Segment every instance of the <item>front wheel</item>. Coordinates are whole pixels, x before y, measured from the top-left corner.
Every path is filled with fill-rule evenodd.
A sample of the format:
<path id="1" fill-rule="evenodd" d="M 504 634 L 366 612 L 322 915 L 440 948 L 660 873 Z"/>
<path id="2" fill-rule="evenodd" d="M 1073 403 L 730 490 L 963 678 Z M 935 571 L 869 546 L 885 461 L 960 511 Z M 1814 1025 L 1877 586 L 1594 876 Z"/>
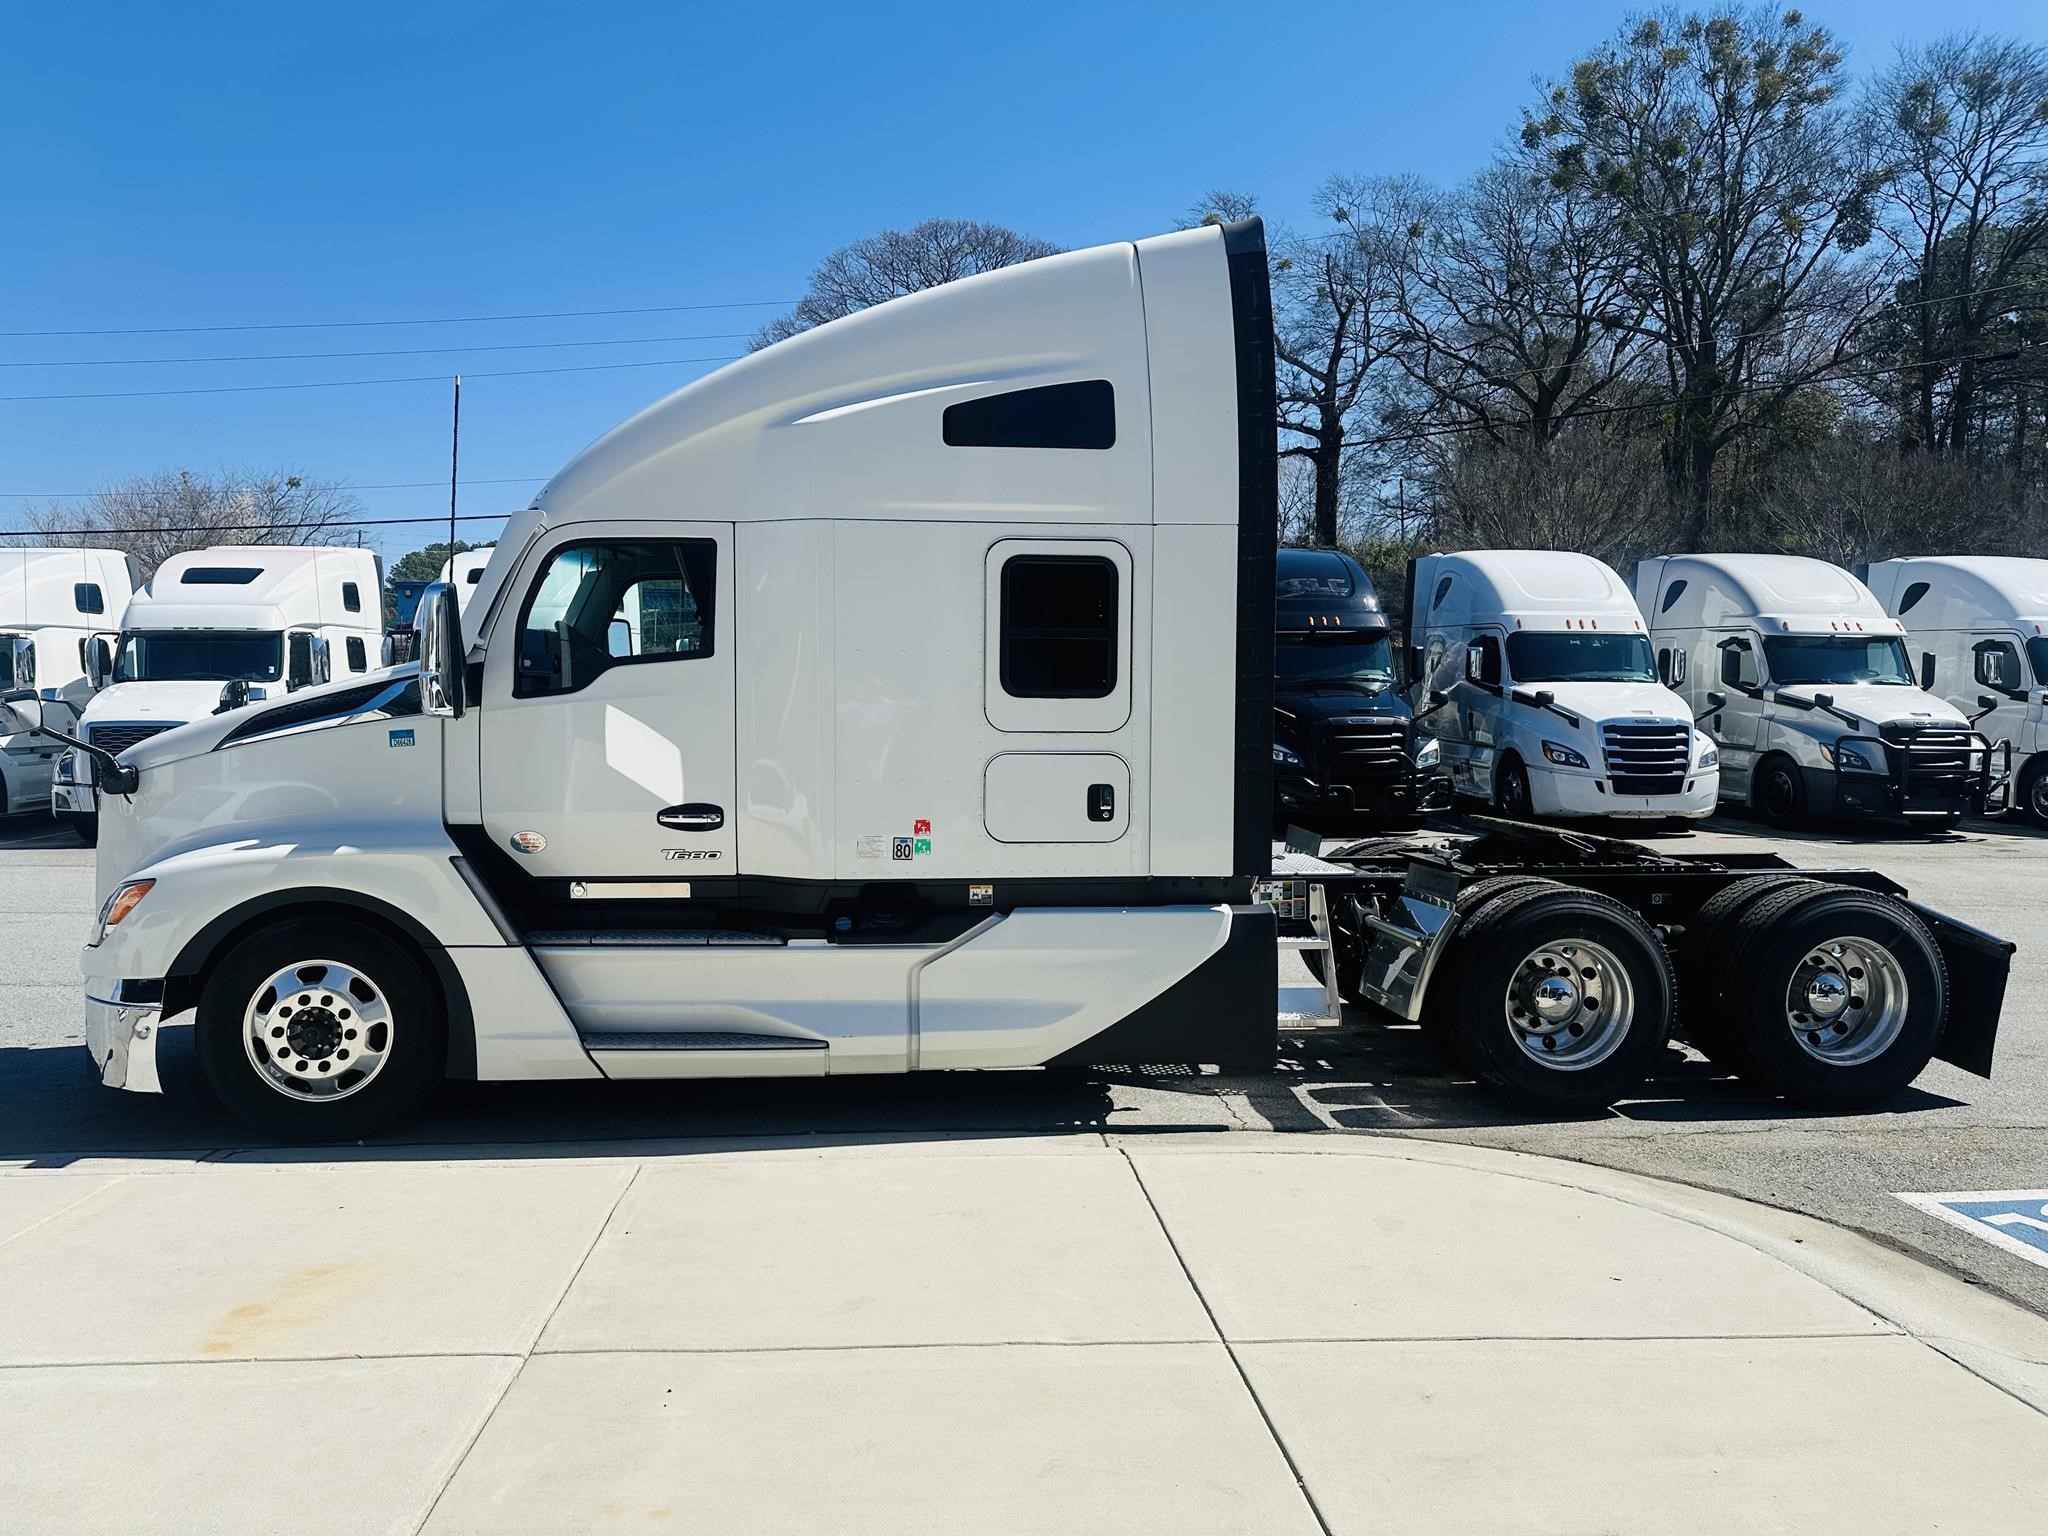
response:
<path id="1" fill-rule="evenodd" d="M 82 847 L 96 847 L 98 839 L 98 815 L 93 813 L 71 815 L 64 818 L 70 822 L 73 835 Z"/>
<path id="2" fill-rule="evenodd" d="M 1784 758 L 1774 758 L 1765 763 L 1760 771 L 1754 797 L 1756 808 L 1765 820 L 1775 827 L 1788 829 L 1806 821 L 1807 803 L 1803 778 L 1797 766 Z"/>
<path id="3" fill-rule="evenodd" d="M 2034 827 L 2048 830 L 2048 757 L 2035 761 L 2029 768 L 2022 782 L 2019 798 L 2019 808 L 2028 822 Z"/>
<path id="4" fill-rule="evenodd" d="M 1528 821 L 1534 819 L 1532 795 L 1527 770 L 1518 759 L 1509 758 L 1500 766 L 1496 776 L 1496 805 L 1501 815 L 1509 819 Z"/>
<path id="5" fill-rule="evenodd" d="M 373 1133 L 421 1103 L 441 1079 L 445 1060 L 445 1014 L 417 958 L 382 933 L 353 921 L 301 920 L 280 923 L 240 941 L 208 975 L 196 1013 L 196 1046 L 206 1083 L 218 1100 L 240 1119 L 268 1135 L 290 1141 L 353 1140 Z"/>

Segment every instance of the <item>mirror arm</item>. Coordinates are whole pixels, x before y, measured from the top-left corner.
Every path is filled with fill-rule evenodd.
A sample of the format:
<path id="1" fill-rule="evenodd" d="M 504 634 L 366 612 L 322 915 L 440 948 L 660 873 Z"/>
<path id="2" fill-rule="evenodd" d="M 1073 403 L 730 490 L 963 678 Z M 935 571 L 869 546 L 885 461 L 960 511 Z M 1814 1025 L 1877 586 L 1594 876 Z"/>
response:
<path id="1" fill-rule="evenodd" d="M 1579 729 L 1582 723 L 1580 716 L 1556 703 L 1554 698 L 1515 690 L 1510 696 L 1513 701 L 1530 707 L 1548 710 L 1564 720 L 1575 729 Z"/>
<path id="2" fill-rule="evenodd" d="M 139 782 L 139 770 L 132 766 L 121 764 L 114 753 L 47 726 L 39 718 L 30 728 L 33 733 L 49 737 L 85 754 L 102 768 L 100 779 L 102 787 L 110 792 L 126 795 L 133 793 Z M 0 696 L 0 706 L 24 702 L 42 702 L 35 690 L 20 690 Z"/>

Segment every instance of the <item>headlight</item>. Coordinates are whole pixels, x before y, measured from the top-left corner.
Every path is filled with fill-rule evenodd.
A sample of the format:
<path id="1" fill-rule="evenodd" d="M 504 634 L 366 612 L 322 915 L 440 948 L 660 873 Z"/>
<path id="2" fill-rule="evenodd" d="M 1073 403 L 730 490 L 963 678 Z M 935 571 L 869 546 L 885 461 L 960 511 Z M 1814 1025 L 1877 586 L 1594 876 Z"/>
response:
<path id="1" fill-rule="evenodd" d="M 1584 769 L 1590 767 L 1587 760 L 1578 750 L 1565 745 L 1546 740 L 1541 743 L 1542 755 L 1553 765 Z"/>
<path id="2" fill-rule="evenodd" d="M 1874 743 L 1851 740 L 1846 740 L 1836 744 L 1833 755 L 1835 766 L 1842 771 L 1873 773 L 1887 772 L 1881 749 Z"/>
<path id="3" fill-rule="evenodd" d="M 1701 752 L 1697 760 L 1696 768 L 1701 770 L 1718 767 L 1718 752 L 1716 748 L 1710 746 Z"/>
<path id="4" fill-rule="evenodd" d="M 1273 760 L 1276 765 L 1300 768 L 1306 766 L 1301 756 L 1291 749 L 1276 742 L 1273 748 Z"/>
<path id="5" fill-rule="evenodd" d="M 1419 741 L 1414 762 L 1417 768 L 1428 768 L 1437 766 L 1441 759 L 1440 741 L 1433 737 L 1425 737 Z"/>
<path id="6" fill-rule="evenodd" d="M 98 931 L 93 944 L 103 942 L 110 930 L 120 924 L 146 896 L 154 886 L 153 878 L 126 882 L 114 890 L 100 910 L 98 922 Z"/>

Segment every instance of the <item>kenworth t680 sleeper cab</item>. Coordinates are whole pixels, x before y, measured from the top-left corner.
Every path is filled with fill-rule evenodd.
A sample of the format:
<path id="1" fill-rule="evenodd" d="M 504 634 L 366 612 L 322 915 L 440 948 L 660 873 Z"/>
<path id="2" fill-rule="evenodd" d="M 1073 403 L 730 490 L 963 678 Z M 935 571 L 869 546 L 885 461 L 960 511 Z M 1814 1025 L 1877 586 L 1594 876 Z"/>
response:
<path id="1" fill-rule="evenodd" d="M 1272 332 L 1262 234 L 1255 222 L 1051 257 L 901 299 L 778 344 L 674 394 L 586 449 L 507 527 L 466 610 L 446 583 L 422 599 L 418 662 L 200 719 L 115 753 L 87 745 L 102 791 L 98 927 L 84 955 L 87 1043 L 107 1084 L 153 1091 L 161 1029 L 189 1021 L 206 1082 L 233 1110 L 281 1137 L 356 1137 L 418 1101 L 441 1078 L 814 1076 L 1053 1064 L 1179 1062 L 1270 1069 L 1276 1056 L 1277 912 L 1252 897 L 1272 873 L 1276 474 Z M 1720 977 L 1723 948 L 1744 957 L 1688 1034 L 1723 1033 L 1764 1078 L 1841 1103 L 1866 1101 L 1942 1051 L 1985 1070 L 2011 946 L 1901 904 L 1880 876 L 1804 880 L 1764 861 L 1679 864 L 1534 833 L 1459 856 L 1417 845 L 1327 865 L 1343 989 L 1442 1032 L 1486 1080 L 1533 1103 L 1585 1106 L 1626 1092 L 1674 1029 L 1673 973 Z M 1685 737 L 1671 771 L 1693 777 Z"/>

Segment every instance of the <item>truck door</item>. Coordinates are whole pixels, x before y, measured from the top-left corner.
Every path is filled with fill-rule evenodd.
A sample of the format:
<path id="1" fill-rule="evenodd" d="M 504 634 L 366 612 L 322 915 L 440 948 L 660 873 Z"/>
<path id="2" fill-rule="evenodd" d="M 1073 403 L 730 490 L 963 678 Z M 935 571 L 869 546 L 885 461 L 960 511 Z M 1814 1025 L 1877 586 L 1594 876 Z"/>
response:
<path id="1" fill-rule="evenodd" d="M 514 573 L 487 654 L 479 719 L 481 812 L 489 836 L 536 876 L 577 880 L 677 881 L 734 873 L 736 862 L 733 595 L 733 524 L 691 524 L 676 536 L 649 534 L 644 524 L 583 525 L 537 541 Z"/>
<path id="2" fill-rule="evenodd" d="M 1707 716 L 1703 726 L 1717 742 L 1720 755 L 1721 799 L 1732 800 L 1747 798 L 1752 772 L 1763 745 L 1764 704 L 1754 691 L 1762 686 L 1761 651 L 1757 638 L 1745 633 L 1720 638 L 1716 645 L 1714 680 L 1704 685 L 1727 696 L 1725 705 Z"/>

